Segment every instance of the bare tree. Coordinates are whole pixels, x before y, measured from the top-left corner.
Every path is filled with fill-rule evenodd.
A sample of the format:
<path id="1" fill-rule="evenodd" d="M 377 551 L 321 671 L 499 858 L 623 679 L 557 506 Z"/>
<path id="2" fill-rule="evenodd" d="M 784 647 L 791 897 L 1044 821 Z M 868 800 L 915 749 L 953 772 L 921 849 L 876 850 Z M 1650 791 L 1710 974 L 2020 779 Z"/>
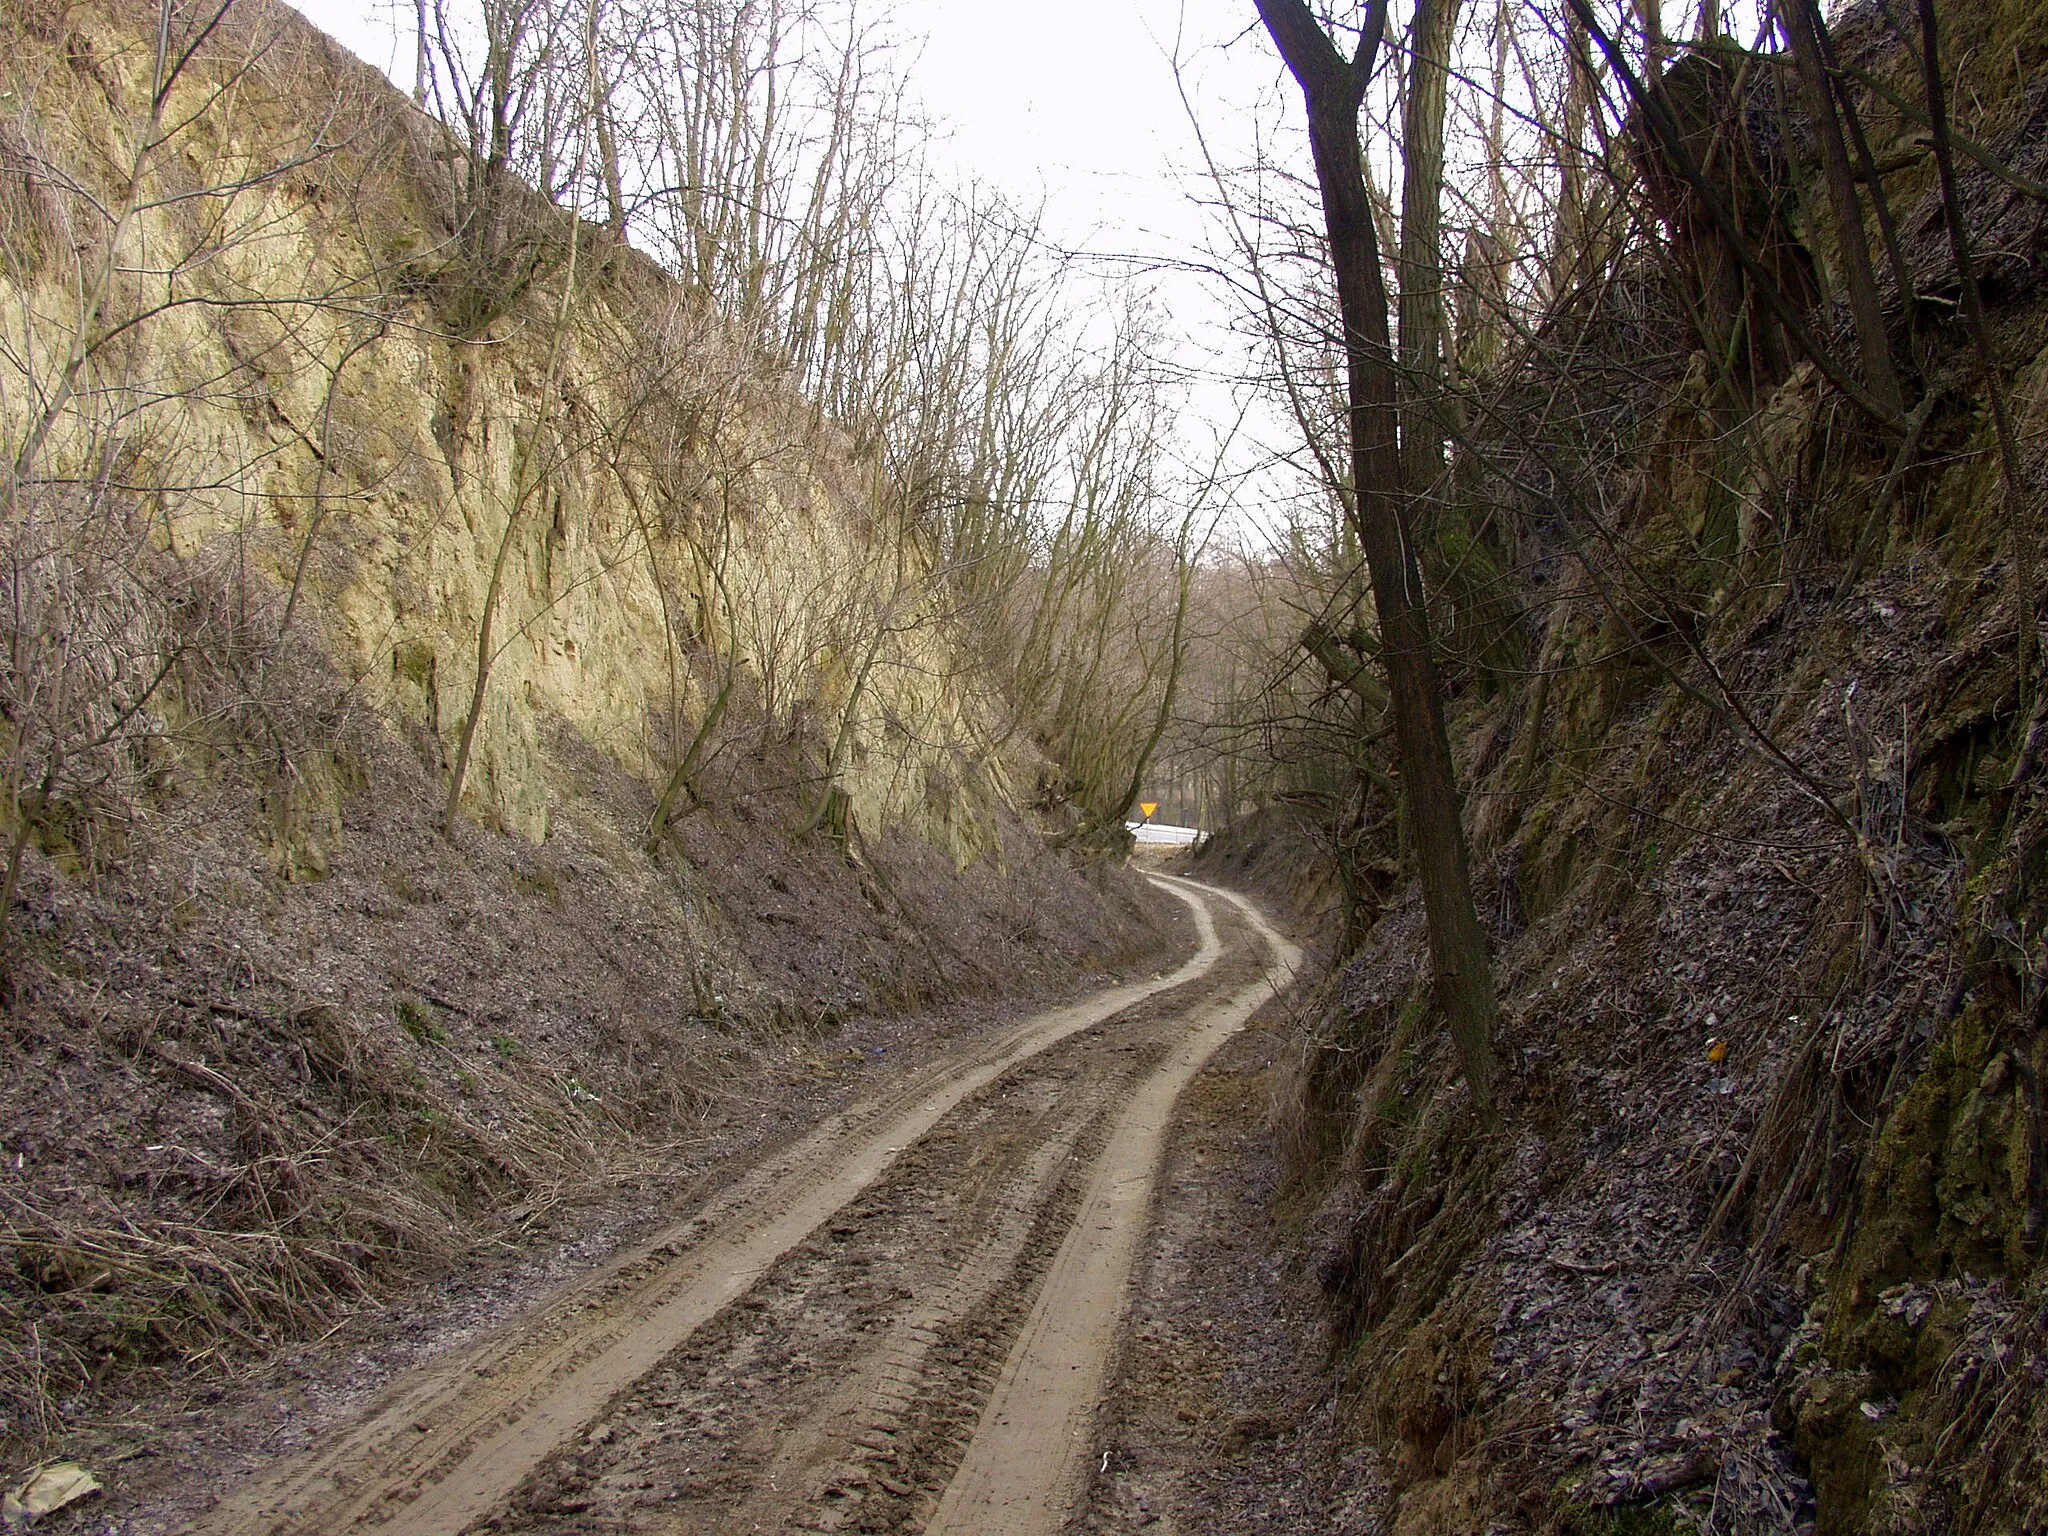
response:
<path id="1" fill-rule="evenodd" d="M 525 514 L 573 452 L 556 418 L 560 397 L 560 375 L 567 351 L 580 277 L 578 262 L 583 224 L 572 211 L 568 217 L 567 251 L 556 301 L 534 422 L 518 460 L 502 530 L 497 541 L 478 624 L 472 689 L 450 773 L 443 818 L 444 835 L 455 837 L 466 778 L 493 671 L 503 644 L 497 637 L 498 608 L 507 570 L 523 529 Z M 493 27 L 484 75 L 489 84 L 490 147 L 474 173 L 482 181 L 479 202 L 471 216 L 479 222 L 480 259 L 494 263 L 502 258 L 492 254 L 507 192 L 513 94 L 509 86 L 521 28 L 531 19 L 527 11 L 492 1 Z M 597 75 L 587 72 L 585 110 L 577 130 L 570 186 L 579 178 L 595 132 Z M 595 32 L 598 0 L 588 0 L 585 19 L 586 36 Z M 468 96 L 472 103 L 485 98 L 473 87 Z"/>
<path id="2" fill-rule="evenodd" d="M 265 542 L 252 524 L 250 494 L 270 457 L 297 454 L 318 463 L 332 445 L 331 419 L 304 428 L 277 404 L 266 378 L 371 345 L 387 313 L 375 273 L 333 270 L 294 294 L 251 292 L 241 277 L 289 240 L 271 200 L 280 183 L 325 188 L 340 178 L 339 152 L 380 140 L 388 120 L 354 90 L 335 91 L 320 114 L 293 124 L 270 156 L 252 158 L 213 131 L 245 94 L 275 89 L 302 65 L 301 48 L 271 14 L 238 12 L 225 0 L 193 8 L 161 0 L 132 60 L 143 89 L 96 103 L 69 95 L 63 76 L 33 73 L 48 40 L 9 13 L 6 46 L 21 68 L 0 176 L 0 290 L 0 418 L 6 437 L 0 485 L 0 711 L 8 719 L 4 750 L 5 877 L 0 877 L 0 947 L 4 945 L 29 846 L 68 846 L 90 867 L 100 839 L 137 810 L 150 759 L 194 739 L 261 740 L 264 770 L 287 782 L 312 746 L 307 724 L 325 705 L 312 695 L 291 699 L 293 639 L 250 555 Z M 210 408 L 267 419 L 282 441 L 231 463 L 192 438 L 187 423 Z M 298 571 L 301 576 L 319 537 L 328 482 L 317 476 Z M 95 110 L 108 112 L 117 150 L 107 156 Z"/>
<path id="3" fill-rule="evenodd" d="M 1817 0 L 1787 0 L 1779 18 L 1818 137 L 1829 202 L 1834 215 L 1838 252 L 1859 346 L 1864 383 L 1879 404 L 1894 414 L 1903 413 L 1903 396 L 1885 330 L 1862 206 L 1857 194 L 1855 173 L 1851 166 L 1844 125 L 1826 63 L 1825 24 Z"/>
<path id="4" fill-rule="evenodd" d="M 1351 477 L 1357 534 L 1369 568 L 1389 686 L 1402 781 L 1428 918 L 1437 992 L 1480 1117 L 1490 1121 L 1494 1108 L 1496 1002 L 1486 943 L 1472 899 L 1467 855 L 1420 570 L 1411 533 L 1398 438 L 1399 395 L 1377 225 L 1364 169 L 1359 117 L 1384 36 L 1387 0 L 1369 3 L 1348 59 L 1303 0 L 1258 0 L 1259 15 L 1306 98 L 1310 135 L 1343 324 L 1349 402 Z"/>

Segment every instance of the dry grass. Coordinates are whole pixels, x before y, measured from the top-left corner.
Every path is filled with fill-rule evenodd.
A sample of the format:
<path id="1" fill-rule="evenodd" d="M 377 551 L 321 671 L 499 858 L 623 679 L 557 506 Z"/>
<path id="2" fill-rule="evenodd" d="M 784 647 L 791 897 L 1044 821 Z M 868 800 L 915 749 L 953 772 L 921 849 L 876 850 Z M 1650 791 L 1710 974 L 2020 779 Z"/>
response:
<path id="1" fill-rule="evenodd" d="M 332 678 L 301 677 L 291 691 L 304 717 L 238 692 L 252 673 L 232 666 L 192 677 L 190 727 L 157 747 L 188 767 L 118 807 L 120 856 L 65 865 L 31 846 L 24 875 L 13 1001 L 0 1043 L 0 1448 L 31 1457 L 129 1397 L 249 1368 L 489 1249 L 526 1244 L 620 1182 L 693 1178 L 714 1148 L 791 1112 L 786 1074 L 845 1018 L 1058 977 L 1133 942 L 1140 917 L 1115 884 L 1088 883 L 1010 830 L 1007 863 L 957 871 L 943 852 L 888 834 L 869 841 L 861 869 L 817 839 L 788 842 L 804 804 L 788 782 L 751 783 L 740 760 L 659 860 L 639 852 L 648 794 L 564 730 L 552 744 L 561 811 L 545 846 L 472 829 L 453 847 L 434 828 L 436 789 L 408 748 L 371 717 L 342 728 L 330 714 L 321 748 L 291 738 L 319 698 L 347 699 Z M 293 744 L 284 759 L 333 793 L 278 805 L 277 731 Z M 266 686 L 285 684 L 296 662 L 264 652 Z M 290 849 L 320 843 L 320 875 Z M 220 622 L 219 607 L 194 599 L 199 622 Z"/>
<path id="2" fill-rule="evenodd" d="M 475 316 L 501 303 L 497 272 L 450 271 L 454 188 L 439 136 L 387 88 L 268 1 L 244 0 L 180 80 L 178 113 L 219 95 L 244 117 L 190 122 L 147 170 L 148 191 L 221 191 L 145 218 L 149 240 L 188 258 L 180 301 L 231 298 L 217 324 L 135 325 L 104 348 L 0 520 L 0 744 L 12 851 L 0 1079 L 0 1452 L 34 1454 L 119 1396 L 263 1360 L 494 1244 L 516 1244 L 611 1182 L 682 1169 L 793 1111 L 778 1072 L 844 1018 L 1066 977 L 1146 942 L 1147 910 L 1112 874 L 1066 868 L 987 793 L 973 867 L 885 822 L 952 793 L 900 793 L 838 845 L 801 833 L 820 772 L 831 657 L 859 642 L 860 605 L 802 581 L 860 582 L 886 549 L 839 550 L 865 502 L 819 506 L 836 446 L 788 389 L 670 291 L 643 336 L 615 311 L 577 330 L 587 366 L 563 417 L 592 433 L 583 455 L 645 519 L 573 578 L 594 586 L 669 537 L 653 592 L 671 662 L 610 683 L 627 704 L 599 744 L 506 680 L 488 703 L 515 719 L 538 845 L 466 824 L 438 833 L 444 720 L 426 712 L 407 729 L 378 713 L 382 674 L 465 624 L 445 614 L 464 572 L 381 551 L 376 497 L 407 498 L 454 522 L 437 468 L 461 471 L 482 388 L 523 389 L 517 366 L 452 369 L 440 417 L 417 442 L 388 442 L 338 377 L 345 346 L 400 320 L 437 346 L 434 301 Z M 0 0 L 12 80 L 34 97 L 49 155 L 118 203 L 148 14 L 121 0 L 48 8 Z M 744 646 L 757 666 L 702 765 L 696 814 L 648 855 L 649 788 L 620 770 L 620 743 L 681 741 L 703 680 Z M 17 163 L 41 142 L 0 128 L 0 218 L 40 251 L 50 218 L 82 218 L 81 249 L 114 226 L 74 187 L 45 208 Z M 748 579 L 798 613 L 787 634 L 740 635 L 747 591 L 720 612 L 689 560 L 731 536 L 741 526 Z M 875 730 L 922 776 L 932 730 L 964 761 L 967 746 L 907 705 Z M 304 292 L 258 306 L 234 284 L 275 278 L 274 250 L 301 252 Z M 645 297 L 656 286 L 631 254 L 614 252 L 604 284 Z M 145 296 L 118 271 L 104 313 L 133 318 Z M 937 642 L 888 658 L 899 671 L 950 665 Z M 306 576 L 294 625 L 268 568 Z M 368 620 L 330 605 L 387 579 Z M 49 278 L 49 333 L 82 304 Z M 754 489 L 710 505 L 713 468 Z M 314 534 L 323 496 L 349 513 Z"/>

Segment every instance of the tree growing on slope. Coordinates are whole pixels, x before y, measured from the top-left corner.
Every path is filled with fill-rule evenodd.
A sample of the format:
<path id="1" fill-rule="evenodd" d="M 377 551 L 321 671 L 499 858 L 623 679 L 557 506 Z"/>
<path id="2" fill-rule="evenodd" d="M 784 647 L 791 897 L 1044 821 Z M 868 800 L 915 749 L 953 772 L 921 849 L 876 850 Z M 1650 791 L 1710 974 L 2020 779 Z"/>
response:
<path id="1" fill-rule="evenodd" d="M 1310 138 L 1344 333 L 1353 522 L 1369 571 L 1388 681 L 1397 755 L 1427 916 L 1436 991 L 1480 1116 L 1491 1119 L 1496 1070 L 1493 1042 L 1497 1008 L 1490 962 L 1471 891 L 1467 854 L 1420 569 L 1410 525 L 1425 486 L 1411 484 L 1408 471 L 1429 468 L 1432 455 L 1403 452 L 1398 431 L 1405 395 L 1393 344 L 1377 223 L 1366 175 L 1359 120 L 1387 26 L 1387 0 L 1369 0 L 1348 59 L 1304 0 L 1255 0 L 1259 14 L 1305 98 Z M 1441 184 L 1441 152 L 1412 160 L 1409 175 Z M 1425 47 L 1416 54 L 1417 85 L 1441 73 L 1445 60 Z M 1447 48 L 1451 28 L 1416 26 L 1417 40 L 1436 38 Z M 1411 214 L 1437 189 L 1411 188 L 1403 199 Z M 1440 118 L 1442 92 L 1428 89 Z M 1426 8 L 1455 0 L 1423 0 Z"/>

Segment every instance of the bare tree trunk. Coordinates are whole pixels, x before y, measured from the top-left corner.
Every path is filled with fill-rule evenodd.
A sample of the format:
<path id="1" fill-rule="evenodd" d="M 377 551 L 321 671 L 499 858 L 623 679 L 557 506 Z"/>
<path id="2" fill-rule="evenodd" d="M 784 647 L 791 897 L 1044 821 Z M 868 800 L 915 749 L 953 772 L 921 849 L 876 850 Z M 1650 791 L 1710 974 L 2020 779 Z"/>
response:
<path id="1" fill-rule="evenodd" d="M 427 0 L 415 0 L 416 39 L 415 60 L 415 77 L 413 97 L 416 106 L 424 109 L 427 101 L 428 88 L 427 84 L 429 67 Z"/>
<path id="2" fill-rule="evenodd" d="M 1841 64 L 1824 18 L 1816 10 L 1811 13 L 1815 38 L 1857 160 L 1857 173 L 1869 193 L 1906 325 L 1908 344 L 1914 369 L 1924 374 L 1925 366 L 1915 320 L 1919 304 L 1911 271 L 1904 255 L 1902 240 L 1854 99 L 1844 86 Z"/>
<path id="3" fill-rule="evenodd" d="M 596 126 L 607 204 L 607 222 L 614 235 L 623 239 L 626 232 L 627 214 L 623 191 L 615 129 L 608 95 L 599 106 Z"/>
<path id="4" fill-rule="evenodd" d="M 527 504 L 548 485 L 560 457 L 543 448 L 541 440 L 551 435 L 553 402 L 559 399 L 558 376 L 579 280 L 578 256 L 581 220 L 572 209 L 561 294 L 551 335 L 533 441 L 528 453 L 531 473 L 522 465 L 517 470 L 506 523 L 497 546 L 479 620 L 474 684 L 450 777 L 443 815 L 443 836 L 455 839 L 466 777 L 500 646 L 495 645 L 497 609 L 507 569 L 517 542 Z M 495 97 L 493 159 L 497 172 L 487 170 L 486 176 L 501 175 L 509 160 L 510 138 L 503 105 L 510 93 L 501 89 Z M 570 185 L 576 184 L 587 161 L 597 83 L 592 79 Z M 508 48 L 496 50 L 499 69 L 510 69 Z M 585 25 L 595 28 L 596 0 L 590 0 Z"/>
<path id="5" fill-rule="evenodd" d="M 585 33 L 585 68 L 588 86 L 592 127 L 595 134 L 606 201 L 608 226 L 615 237 L 624 240 L 627 218 L 616 137 L 611 88 L 607 85 L 598 47 L 601 22 L 600 5 L 593 3 L 589 8 Z"/>
<path id="6" fill-rule="evenodd" d="M 1448 64 L 1460 0 L 1418 0 L 1411 32 L 1411 78 L 1404 105 L 1402 149 L 1404 164 L 1398 307 L 1398 338 L 1407 399 L 1402 415 L 1403 480 L 1410 496 L 1427 497 L 1436 489 L 1444 467 L 1444 431 L 1442 409 L 1444 320 L 1441 213 Z"/>
<path id="7" fill-rule="evenodd" d="M 1576 11 L 1569 8 L 1565 17 L 1565 79 L 1561 130 L 1555 147 L 1559 169 L 1559 183 L 1551 262 L 1552 293 L 1561 293 L 1569 287 L 1588 242 L 1588 232 L 1592 223 L 1586 172 L 1587 143 L 1595 84 L 1588 29 Z"/>
<path id="8" fill-rule="evenodd" d="M 1419 569 L 1405 522 L 1389 312 L 1357 121 L 1386 22 L 1387 0 L 1371 0 L 1356 58 L 1345 60 L 1303 0 L 1256 0 L 1257 10 L 1306 98 L 1311 141 L 1345 334 L 1355 520 L 1370 571 L 1388 675 L 1397 749 L 1429 927 L 1437 994 L 1481 1119 L 1490 1124 L 1494 1111 L 1496 1001 L 1487 949 L 1471 893 L 1468 859 Z"/>
<path id="9" fill-rule="evenodd" d="M 650 855 L 656 852 L 670 828 L 682 818 L 676 804 L 687 793 L 692 809 L 703 802 L 696 778 L 709 757 L 719 727 L 738 686 L 740 663 L 730 641 L 720 657 L 718 609 L 723 608 L 730 629 L 735 605 L 727 586 L 726 569 L 732 546 L 733 492 L 729 476 L 721 486 L 721 515 L 718 533 L 696 555 L 701 564 L 700 602 L 705 606 L 699 628 L 718 684 L 687 746 L 675 755 L 675 761 L 651 815 L 643 846 Z M 681 692 L 671 659 L 672 741 L 681 739 Z M 651 560 L 654 545 L 650 534 L 647 539 Z"/>
<path id="10" fill-rule="evenodd" d="M 1859 344 L 1864 381 L 1873 396 L 1889 411 L 1902 411 L 1902 394 L 1887 342 L 1867 237 L 1840 117 L 1824 63 L 1817 0 L 1790 0 L 1782 21 L 1820 144 L 1825 177 L 1836 226 L 1841 268 Z"/>
<path id="11" fill-rule="evenodd" d="M 666 781 L 650 819 L 643 845 L 648 854 L 654 853 L 669 830 L 679 819 L 675 803 L 682 794 L 688 793 L 694 805 L 701 798 L 694 781 L 734 692 L 737 681 L 737 666 L 729 663 L 703 718 Z"/>
<path id="12" fill-rule="evenodd" d="M 1934 0 L 1918 0 L 1923 86 L 1942 195 L 1944 219 L 1961 292 L 1963 314 L 1973 339 L 1998 449 L 2013 563 L 2013 590 L 2018 628 L 2018 702 L 2021 719 L 2031 719 L 2035 708 L 2036 617 L 2033 552 L 2025 474 L 1985 313 L 1973 249 L 1963 212 L 1954 168 L 1953 145 L 1940 59 L 1939 34 Z"/>
<path id="13" fill-rule="evenodd" d="M 843 844 L 857 831 L 850 820 L 850 797 L 842 782 L 851 761 L 859 724 L 859 709 L 887 640 L 893 635 L 888 614 L 900 592 L 891 596 L 888 608 L 879 609 L 863 657 L 851 680 L 825 767 L 821 788 L 800 831 L 806 836 L 823 828 Z"/>
<path id="14" fill-rule="evenodd" d="M 329 373 L 321 410 L 321 433 L 308 526 L 295 566 L 278 629 L 280 638 L 289 632 L 303 589 L 317 539 L 327 515 L 325 490 L 331 470 L 333 414 L 343 372 L 356 355 L 382 339 L 388 328 L 381 322 L 375 330 L 351 340 Z"/>
<path id="15" fill-rule="evenodd" d="M 1653 80 L 1661 75 L 1670 53 L 1670 43 L 1663 24 L 1663 0 L 1636 0 L 1638 22 L 1642 29 L 1646 75 Z"/>

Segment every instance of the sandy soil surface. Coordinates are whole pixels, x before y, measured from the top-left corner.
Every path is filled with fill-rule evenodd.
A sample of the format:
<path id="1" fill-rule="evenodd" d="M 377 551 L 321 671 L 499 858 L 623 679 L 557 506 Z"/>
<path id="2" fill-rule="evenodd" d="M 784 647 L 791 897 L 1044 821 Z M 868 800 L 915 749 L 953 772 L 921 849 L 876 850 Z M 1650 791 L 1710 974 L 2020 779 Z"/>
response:
<path id="1" fill-rule="evenodd" d="M 122 1531 L 269 1532 L 652 1532 L 931 1529 L 964 1461 L 1024 1469 L 1028 1495 L 970 1509 L 953 1493 L 947 1528 L 993 1532 L 1057 1529 L 1078 1502 L 1103 1503 L 1096 1442 L 1121 1424 L 1122 1387 L 1104 1397 L 1115 1363 L 1140 1352 L 1118 1334 L 1130 1277 L 1147 1297 L 1165 1275 L 1158 1244 L 1220 1190 L 1187 1185 L 1177 1138 L 1155 1228 L 1153 1196 L 1176 1097 L 1271 992 L 1276 966 L 1293 954 L 1250 913 L 1218 894 L 1187 891 L 1201 941 L 1185 966 L 935 1048 L 856 1094 L 801 1140 L 752 1161 L 697 1208 L 542 1297 L 510 1286 L 492 1327 L 475 1314 L 382 1391 L 281 1396 L 267 1440 L 249 1402 L 234 1413 L 233 1454 L 192 1452 L 155 1509 L 130 1507 Z M 1041 1383 L 1021 1412 L 1013 1389 L 1035 1376 Z M 1027 1465 L 1020 1444 L 1053 1450 Z"/>
<path id="2" fill-rule="evenodd" d="M 1283 1019 L 1270 1010 L 1215 1055 L 1183 1094 L 1165 1152 L 1154 1216 L 1139 1258 L 1112 1386 L 1098 1412 L 1086 1505 L 1068 1528 L 1076 1536 L 1143 1531 L 1159 1536 L 1230 1536 L 1282 1532 L 1302 1536 L 1375 1536 L 1386 1528 L 1387 1492 L 1376 1454 L 1344 1419 L 1329 1363 L 1324 1299 L 1297 1234 L 1278 1219 L 1280 1170 L 1267 1118 L 1292 1038 Z"/>
<path id="3" fill-rule="evenodd" d="M 910 1074 L 1015 1027 L 1027 1014 L 1082 998 L 1124 981 L 1150 979 L 1196 949 L 1196 924 L 1186 906 L 1162 893 L 1162 940 L 1151 963 L 1120 974 L 1070 970 L 1063 985 L 1018 998 L 964 1000 L 930 1013 L 856 1017 L 826 1042 L 790 1054 L 782 1070 L 769 1072 L 744 1109 L 665 1166 L 623 1179 L 590 1179 L 425 1285 L 393 1297 L 366 1296 L 320 1337 L 254 1361 L 233 1361 L 209 1374 L 195 1361 L 160 1394 L 128 1397 L 67 1437 L 59 1450 L 96 1470 L 107 1491 L 43 1523 L 39 1530 L 119 1536 L 161 1536 L 182 1530 L 223 1496 L 364 1416 L 394 1380 L 475 1344 L 511 1319 L 532 1314 L 559 1292 L 702 1209 L 753 1167 L 839 1112 L 890 1090 Z"/>
<path id="4" fill-rule="evenodd" d="M 1116 1354 L 1134 1259 L 1151 1221 L 1153 1194 L 1167 1133 L 1178 1099 L 1197 1072 L 1293 976 L 1302 956 L 1243 899 L 1224 893 L 1252 934 L 1252 951 L 1263 948 L 1269 969 L 1215 1001 L 1188 1011 L 1184 1033 L 1159 1069 L 1138 1086 L 1115 1124 L 1079 1209 L 992 1395 L 975 1436 L 926 1530 L 934 1536 L 1050 1536 L 1064 1525 L 1088 1476 L 1095 1415 Z"/>

